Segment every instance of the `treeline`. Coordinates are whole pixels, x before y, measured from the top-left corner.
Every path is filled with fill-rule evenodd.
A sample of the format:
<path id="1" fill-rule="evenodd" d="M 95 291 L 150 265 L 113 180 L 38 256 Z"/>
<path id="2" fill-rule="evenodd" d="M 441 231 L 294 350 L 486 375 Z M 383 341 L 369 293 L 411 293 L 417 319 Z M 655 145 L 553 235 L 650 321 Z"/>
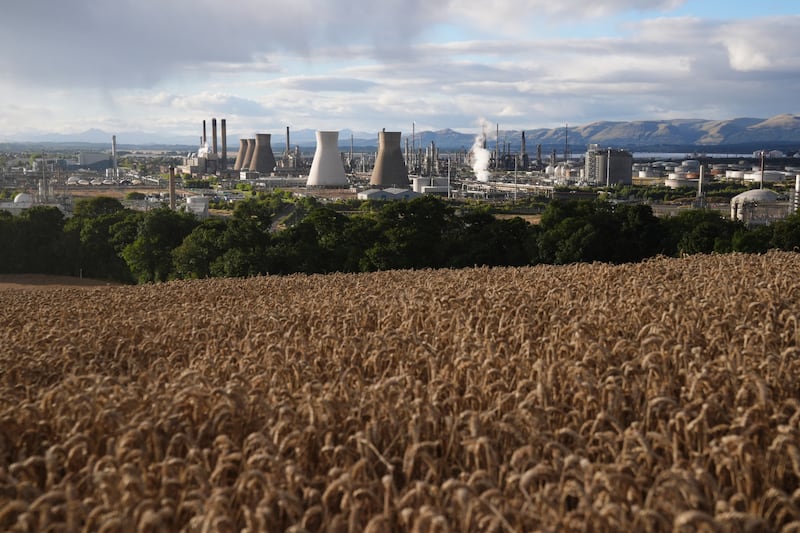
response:
<path id="1" fill-rule="evenodd" d="M 769 249 L 800 250 L 800 214 L 769 225 L 751 230 L 712 211 L 690 210 L 668 218 L 656 218 L 649 206 L 638 204 L 613 204 L 602 201 L 554 201 L 546 207 L 539 224 L 529 224 L 521 218 L 498 219 L 479 205 L 454 205 L 428 195 L 408 202 L 392 202 L 382 205 L 365 203 L 362 209 L 344 214 L 311 198 L 295 199 L 279 193 L 238 202 L 231 216 L 198 221 L 193 215 L 161 208 L 145 212 L 128 210 L 118 201 L 107 197 L 78 201 L 72 218 L 66 219 L 57 208 L 36 206 L 16 217 L 0 212 L 0 273 L 45 273 L 89 277 L 131 283 L 143 283 L 183 278 L 238 277 L 266 274 L 357 272 L 393 269 L 458 268 L 473 266 L 515 266 L 599 261 L 617 263 L 640 261 L 651 256 L 740 251 L 761 253 Z"/>

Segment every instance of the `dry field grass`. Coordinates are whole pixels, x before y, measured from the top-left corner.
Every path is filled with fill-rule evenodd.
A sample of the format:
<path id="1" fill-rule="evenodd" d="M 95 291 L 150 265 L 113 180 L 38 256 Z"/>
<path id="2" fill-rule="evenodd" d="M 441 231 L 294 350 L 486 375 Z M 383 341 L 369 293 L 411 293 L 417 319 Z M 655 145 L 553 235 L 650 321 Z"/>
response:
<path id="1" fill-rule="evenodd" d="M 17 531 L 568 531 L 800 531 L 800 262 L 795 254 L 772 253 L 760 256 L 733 255 L 651 260 L 642 264 L 480 269 L 197 281 L 135 287 L 57 288 L 0 291 L 4 319 L 0 332 L 0 530 Z"/>
<path id="2" fill-rule="evenodd" d="M 0 274 L 0 290 L 7 289 L 28 289 L 50 287 L 48 288 L 63 287 L 92 287 L 118 285 L 118 283 L 92 279 L 64 276 L 58 276 L 39 274 Z"/>

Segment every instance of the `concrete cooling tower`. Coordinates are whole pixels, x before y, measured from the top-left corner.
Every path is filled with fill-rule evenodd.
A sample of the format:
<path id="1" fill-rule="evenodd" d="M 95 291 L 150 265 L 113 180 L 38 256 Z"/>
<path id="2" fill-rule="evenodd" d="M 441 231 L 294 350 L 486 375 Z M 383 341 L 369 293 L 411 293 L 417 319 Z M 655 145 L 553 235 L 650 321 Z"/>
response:
<path id="1" fill-rule="evenodd" d="M 249 165 L 249 171 L 253 172 L 257 172 L 261 174 L 270 174 L 276 166 L 276 162 L 271 147 L 271 134 L 256 134 L 254 150 Z"/>
<path id="2" fill-rule="evenodd" d="M 369 184 L 378 187 L 396 187 L 407 188 L 409 185 L 408 175 L 400 145 L 401 139 L 401 132 L 391 132 L 381 131 L 379 134 L 379 146 L 377 156 Z"/>
<path id="3" fill-rule="evenodd" d="M 255 150 L 255 138 L 246 139 L 246 149 L 244 158 L 242 162 L 241 170 L 249 169 L 250 162 L 252 158 L 253 154 Z"/>
<path id="4" fill-rule="evenodd" d="M 314 157 L 307 182 L 307 187 L 348 187 L 348 182 L 345 173 L 343 163 L 338 150 L 338 131 L 316 131 L 316 138 L 317 143 Z"/>
<path id="5" fill-rule="evenodd" d="M 247 139 L 240 139 L 240 145 L 239 150 L 236 157 L 233 168 L 234 171 L 240 171 L 243 165 L 243 161 L 245 160 L 247 149 Z"/>

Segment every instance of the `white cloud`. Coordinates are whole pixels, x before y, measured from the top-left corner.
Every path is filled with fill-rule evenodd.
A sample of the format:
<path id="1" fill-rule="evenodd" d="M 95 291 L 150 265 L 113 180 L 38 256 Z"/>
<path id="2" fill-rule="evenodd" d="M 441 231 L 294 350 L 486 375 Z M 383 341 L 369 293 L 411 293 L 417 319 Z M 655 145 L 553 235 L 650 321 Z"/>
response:
<path id="1" fill-rule="evenodd" d="M 792 95 L 800 88 L 800 45 L 794 38 L 800 28 L 800 16 L 725 22 L 699 16 L 672 17 L 671 10 L 692 5 L 679 0 L 608 0 L 588 3 L 582 0 L 499 0 L 491 4 L 474 0 L 435 2 L 388 0 L 303 0 L 265 5 L 261 0 L 170 0 L 120 0 L 112 2 L 29 0 L 6 5 L 0 46 L 16 52 L 0 56 L 0 98 L 9 103 L 0 123 L 7 130 L 32 128 L 87 129 L 99 123 L 134 129 L 156 127 L 194 130 L 201 119 L 227 116 L 229 131 L 280 131 L 284 126 L 362 130 L 403 129 L 413 121 L 436 128 L 473 127 L 476 115 L 507 122 L 504 127 L 527 128 L 608 119 L 759 116 L 798 111 Z M 569 38 L 557 34 L 563 21 L 569 21 Z M 462 40 L 446 40 L 447 27 Z M 580 34 L 582 24 L 593 30 Z"/>

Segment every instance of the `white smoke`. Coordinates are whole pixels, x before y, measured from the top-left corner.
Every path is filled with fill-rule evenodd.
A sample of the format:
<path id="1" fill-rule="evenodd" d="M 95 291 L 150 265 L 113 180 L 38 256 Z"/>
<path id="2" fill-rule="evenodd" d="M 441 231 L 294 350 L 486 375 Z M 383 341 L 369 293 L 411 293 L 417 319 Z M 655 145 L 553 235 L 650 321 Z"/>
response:
<path id="1" fill-rule="evenodd" d="M 489 168 L 491 157 L 491 152 L 484 147 L 486 140 L 486 134 L 483 130 L 481 134 L 477 136 L 471 149 L 472 153 L 472 167 L 477 180 L 481 182 L 489 182 Z M 484 130 L 486 124 L 482 124 Z"/>

